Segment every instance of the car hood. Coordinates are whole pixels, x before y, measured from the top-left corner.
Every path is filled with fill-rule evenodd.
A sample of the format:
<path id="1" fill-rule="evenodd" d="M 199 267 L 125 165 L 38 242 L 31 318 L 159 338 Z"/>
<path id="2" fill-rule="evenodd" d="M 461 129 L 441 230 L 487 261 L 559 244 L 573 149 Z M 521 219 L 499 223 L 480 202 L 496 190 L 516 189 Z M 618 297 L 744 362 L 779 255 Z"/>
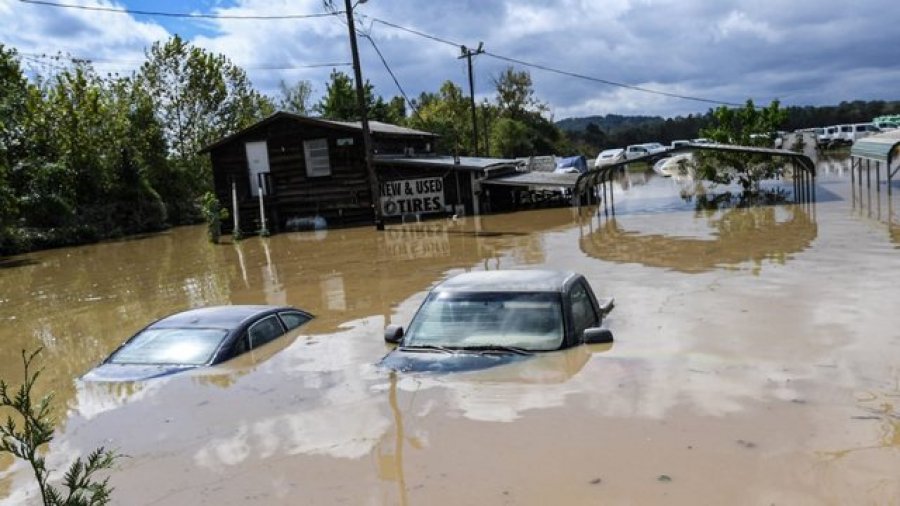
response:
<path id="1" fill-rule="evenodd" d="M 153 365 L 131 364 L 103 364 L 90 371 L 81 378 L 85 381 L 95 382 L 140 381 L 170 375 L 183 371 L 196 368 L 198 366 L 188 365 Z"/>
<path id="2" fill-rule="evenodd" d="M 399 372 L 420 372 L 443 373 L 463 372 L 480 370 L 529 359 L 534 355 L 521 355 L 513 353 L 485 353 L 461 351 L 452 353 L 446 353 L 439 351 L 407 351 L 396 349 L 384 357 L 378 365 Z"/>

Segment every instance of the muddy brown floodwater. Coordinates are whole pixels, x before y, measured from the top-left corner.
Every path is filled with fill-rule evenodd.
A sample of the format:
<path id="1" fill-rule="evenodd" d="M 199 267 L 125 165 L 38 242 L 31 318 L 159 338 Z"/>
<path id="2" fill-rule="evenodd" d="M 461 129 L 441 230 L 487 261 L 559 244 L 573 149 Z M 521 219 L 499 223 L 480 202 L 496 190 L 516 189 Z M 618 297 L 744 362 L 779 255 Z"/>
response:
<path id="1" fill-rule="evenodd" d="M 183 228 L 139 239 L 37 253 L 0 262 L 0 377 L 19 381 L 21 349 L 43 346 L 44 389 L 57 391 L 58 435 L 50 449 L 50 465 L 56 468 L 102 444 L 127 454 L 112 475 L 115 505 L 284 504 L 456 505 L 461 504 L 890 504 L 900 498 L 900 260 L 897 206 L 884 191 L 852 192 L 845 159 L 822 162 L 815 204 L 695 210 L 699 196 L 690 184 L 633 173 L 615 185 L 616 216 L 592 209 L 558 209 L 394 226 L 380 233 L 368 228 L 296 233 L 215 246 L 206 243 L 202 227 Z M 584 273 L 600 296 L 616 296 L 617 306 L 608 322 L 617 339 L 610 347 L 581 347 L 475 373 L 444 375 L 392 375 L 373 365 L 388 351 L 381 338 L 385 323 L 407 323 L 430 286 L 462 271 L 522 267 L 570 269 Z M 292 304 L 319 316 L 295 334 L 217 368 L 143 383 L 104 386 L 82 384 L 78 379 L 132 332 L 154 318 L 190 307 L 225 303 Z M 0 460 L 0 505 L 20 505 L 39 501 L 27 469 L 4 458 Z"/>

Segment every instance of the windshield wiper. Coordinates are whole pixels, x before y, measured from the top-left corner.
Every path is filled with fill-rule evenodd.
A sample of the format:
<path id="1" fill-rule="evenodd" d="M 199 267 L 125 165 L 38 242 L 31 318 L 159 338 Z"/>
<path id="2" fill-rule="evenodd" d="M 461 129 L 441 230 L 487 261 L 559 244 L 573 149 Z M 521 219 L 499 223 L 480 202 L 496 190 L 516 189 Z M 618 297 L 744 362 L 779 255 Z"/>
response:
<path id="1" fill-rule="evenodd" d="M 456 352 L 454 350 L 445 346 L 424 344 L 422 345 L 412 345 L 400 346 L 398 350 L 405 351 L 430 351 L 434 350 L 442 352 L 452 354 Z"/>
<path id="2" fill-rule="evenodd" d="M 487 352 L 505 352 L 523 355 L 531 355 L 534 353 L 521 347 L 498 345 L 483 345 L 481 346 L 468 346 L 460 349 L 468 351 Z"/>

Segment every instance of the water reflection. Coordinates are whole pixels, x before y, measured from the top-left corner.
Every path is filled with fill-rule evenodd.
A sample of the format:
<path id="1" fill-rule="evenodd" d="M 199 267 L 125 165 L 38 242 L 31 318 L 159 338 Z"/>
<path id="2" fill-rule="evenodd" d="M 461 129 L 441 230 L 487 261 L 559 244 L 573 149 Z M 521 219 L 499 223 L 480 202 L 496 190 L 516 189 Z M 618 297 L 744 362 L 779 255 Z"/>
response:
<path id="1" fill-rule="evenodd" d="M 127 337 L 154 319 L 193 307 L 215 304 L 286 304 L 304 308 L 317 315 L 308 332 L 332 332 L 350 320 L 375 315 L 390 319 L 396 305 L 437 282 L 454 269 L 495 268 L 523 263 L 540 263 L 545 259 L 540 232 L 573 226 L 578 216 L 570 208 L 529 213 L 393 226 L 383 234 L 365 228 L 283 234 L 270 238 L 253 238 L 234 244 L 212 245 L 206 241 L 202 227 L 184 227 L 141 239 L 46 251 L 5 260 L 0 292 L 0 370 L 16 370 L 20 350 L 45 347 L 41 359 L 46 368 L 40 393 L 52 389 L 63 403 L 75 396 L 73 380 L 98 363 Z"/>
<path id="2" fill-rule="evenodd" d="M 688 229 L 696 230 L 698 223 L 706 226 L 708 238 L 685 237 L 679 234 L 679 225 L 671 219 L 666 221 L 671 233 L 645 233 L 627 229 L 615 217 L 602 221 L 579 239 L 581 251 L 594 258 L 620 263 L 635 263 L 693 273 L 710 271 L 726 266 L 736 266 L 750 261 L 757 269 L 765 259 L 783 264 L 792 255 L 808 249 L 817 235 L 817 224 L 804 206 L 796 205 L 775 206 L 701 210 L 691 217 L 681 215 L 681 220 L 696 222 L 687 224 Z"/>

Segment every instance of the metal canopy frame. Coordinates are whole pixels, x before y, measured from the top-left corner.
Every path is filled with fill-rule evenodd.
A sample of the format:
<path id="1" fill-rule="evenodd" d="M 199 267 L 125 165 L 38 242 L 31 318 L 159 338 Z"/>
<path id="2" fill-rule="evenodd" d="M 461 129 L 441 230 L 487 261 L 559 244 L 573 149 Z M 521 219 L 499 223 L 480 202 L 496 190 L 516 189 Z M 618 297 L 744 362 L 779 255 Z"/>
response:
<path id="1" fill-rule="evenodd" d="M 580 176 L 576 185 L 576 192 L 583 193 L 588 188 L 611 181 L 612 174 L 617 170 L 626 166 L 630 163 L 657 160 L 662 155 L 699 151 L 710 151 L 765 155 L 773 158 L 778 157 L 787 158 L 796 163 L 802 171 L 814 178 L 816 174 L 815 164 L 808 156 L 788 150 L 719 144 L 689 144 L 669 149 L 660 153 L 638 157 L 633 159 L 592 169 Z"/>
<path id="2" fill-rule="evenodd" d="M 876 190 L 880 194 L 880 182 L 881 164 L 884 163 L 887 180 L 887 189 L 889 196 L 892 192 L 892 179 L 900 169 L 900 164 L 892 171 L 891 166 L 895 159 L 895 153 L 900 153 L 900 130 L 896 130 L 863 138 L 856 141 L 851 149 L 851 182 L 855 186 L 858 180 L 861 193 L 862 185 L 863 160 L 865 160 L 867 187 L 871 187 L 871 165 L 874 160 L 876 174 L 875 178 Z"/>

